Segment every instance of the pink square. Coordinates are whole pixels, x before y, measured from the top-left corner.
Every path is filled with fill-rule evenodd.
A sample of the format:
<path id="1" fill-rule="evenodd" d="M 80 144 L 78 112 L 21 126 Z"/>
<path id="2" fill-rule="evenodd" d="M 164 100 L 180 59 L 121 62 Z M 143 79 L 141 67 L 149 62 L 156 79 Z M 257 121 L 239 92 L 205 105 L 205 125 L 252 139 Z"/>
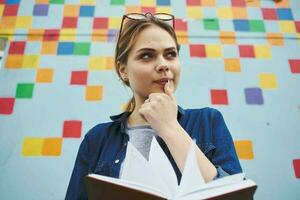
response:
<path id="1" fill-rule="evenodd" d="M 201 0 L 186 0 L 186 5 L 191 6 L 200 6 L 201 4 Z"/>
<path id="2" fill-rule="evenodd" d="M 253 58 L 255 57 L 254 47 L 251 45 L 239 45 L 239 49 L 240 57 L 244 57 Z"/>
<path id="3" fill-rule="evenodd" d="M 26 42 L 24 41 L 13 41 L 15 42 L 11 42 L 10 45 L 9 50 L 9 54 L 24 54 Z"/>
<path id="4" fill-rule="evenodd" d="M 75 120 L 71 120 L 69 121 L 64 121 L 63 128 L 63 138 L 80 138 L 81 136 L 82 122 L 80 121 Z"/>
<path id="5" fill-rule="evenodd" d="M 231 0 L 233 8 L 234 7 L 245 7 L 246 5 L 245 1 L 246 2 L 245 0 Z"/>
<path id="6" fill-rule="evenodd" d="M 96 17 L 98 18 L 94 18 L 93 24 L 93 28 L 96 29 L 108 29 L 108 18 L 106 17 Z"/>
<path id="7" fill-rule="evenodd" d="M 18 4 L 14 4 L 10 5 L 6 4 L 4 8 L 3 15 L 4 16 L 17 16 L 19 6 Z"/>
<path id="8" fill-rule="evenodd" d="M 187 22 L 181 19 L 175 19 L 175 30 L 180 31 L 187 31 Z"/>
<path id="9" fill-rule="evenodd" d="M 298 33 L 300 33 L 300 21 L 295 21 L 295 26 Z"/>
<path id="10" fill-rule="evenodd" d="M 144 13 L 155 13 L 156 12 L 156 8 L 154 7 L 141 7 L 141 12 Z"/>
<path id="11" fill-rule="evenodd" d="M 43 40 L 44 38 L 44 41 L 58 41 L 59 35 L 59 30 L 57 29 L 49 29 L 45 30 L 44 36 Z"/>
<path id="12" fill-rule="evenodd" d="M 190 46 L 190 56 L 193 57 L 206 57 L 205 45 L 204 47 L 204 45 L 192 44 Z"/>
<path id="13" fill-rule="evenodd" d="M 7 115 L 12 114 L 14 106 L 15 100 L 14 98 L 0 98 L 0 114 L 4 114 Z"/>
<path id="14" fill-rule="evenodd" d="M 227 105 L 228 105 L 228 103 L 227 90 L 221 90 L 213 89 L 209 92 L 211 92 L 211 100 L 212 104 Z"/>
<path id="15" fill-rule="evenodd" d="M 294 160 L 293 161 L 294 170 L 296 178 L 300 179 L 300 159 L 296 159 Z"/>
<path id="16" fill-rule="evenodd" d="M 88 71 L 72 71 L 70 84 L 73 85 L 86 85 L 87 83 Z"/>
<path id="17" fill-rule="evenodd" d="M 276 9 L 270 8 L 262 8 L 262 10 L 263 18 L 267 20 L 277 20 L 278 18 Z"/>
<path id="18" fill-rule="evenodd" d="M 300 60 L 289 60 L 290 68 L 292 73 L 300 73 Z"/>
<path id="19" fill-rule="evenodd" d="M 78 18 L 76 17 L 65 17 L 64 16 L 63 21 L 62 27 L 65 28 L 77 28 L 77 22 Z"/>

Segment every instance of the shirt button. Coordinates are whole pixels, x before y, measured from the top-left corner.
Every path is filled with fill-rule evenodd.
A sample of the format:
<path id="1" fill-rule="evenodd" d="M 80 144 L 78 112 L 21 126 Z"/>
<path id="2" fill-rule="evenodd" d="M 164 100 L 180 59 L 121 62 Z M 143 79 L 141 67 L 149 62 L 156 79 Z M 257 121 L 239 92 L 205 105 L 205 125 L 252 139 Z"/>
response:
<path id="1" fill-rule="evenodd" d="M 116 161 L 115 159 L 115 164 L 119 163 L 119 159 L 117 159 Z"/>
<path id="2" fill-rule="evenodd" d="M 124 143 L 124 147 L 127 146 L 127 143 Z"/>

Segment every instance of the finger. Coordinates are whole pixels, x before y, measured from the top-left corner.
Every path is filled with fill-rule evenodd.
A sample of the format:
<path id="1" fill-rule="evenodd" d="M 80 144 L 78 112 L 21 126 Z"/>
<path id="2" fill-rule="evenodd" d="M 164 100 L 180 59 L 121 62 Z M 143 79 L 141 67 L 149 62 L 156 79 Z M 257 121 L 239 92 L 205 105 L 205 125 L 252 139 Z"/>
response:
<path id="1" fill-rule="evenodd" d="M 175 101 L 175 97 L 173 93 L 173 89 L 172 91 L 171 87 L 170 83 L 171 84 L 169 80 L 165 85 L 164 88 L 165 93 L 173 100 Z"/>

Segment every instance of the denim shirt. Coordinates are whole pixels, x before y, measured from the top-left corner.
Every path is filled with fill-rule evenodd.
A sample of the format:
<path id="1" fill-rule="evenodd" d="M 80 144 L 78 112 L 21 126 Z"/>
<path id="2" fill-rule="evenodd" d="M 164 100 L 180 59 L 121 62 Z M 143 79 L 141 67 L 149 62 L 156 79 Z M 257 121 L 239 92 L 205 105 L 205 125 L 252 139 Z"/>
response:
<path id="1" fill-rule="evenodd" d="M 119 177 L 120 167 L 125 157 L 126 149 L 129 137 L 125 132 L 127 119 L 130 114 L 129 112 L 125 112 L 111 117 L 112 122 L 99 124 L 92 128 L 85 136 L 80 146 L 75 163 L 67 191 L 65 199 L 87 199 L 87 194 L 84 181 L 84 178 L 87 174 L 94 173 L 117 178 Z M 178 106 L 178 114 L 177 119 L 180 124 L 190 136 L 191 138 L 195 140 L 197 145 L 210 161 L 216 166 L 217 172 L 215 179 L 224 176 L 242 172 L 242 170 L 237 156 L 231 135 L 225 123 L 221 113 L 217 110 L 212 108 L 192 109 L 183 109 Z M 158 142 L 170 161 L 176 174 L 179 183 L 181 178 L 181 173 L 164 141 L 158 137 Z"/>

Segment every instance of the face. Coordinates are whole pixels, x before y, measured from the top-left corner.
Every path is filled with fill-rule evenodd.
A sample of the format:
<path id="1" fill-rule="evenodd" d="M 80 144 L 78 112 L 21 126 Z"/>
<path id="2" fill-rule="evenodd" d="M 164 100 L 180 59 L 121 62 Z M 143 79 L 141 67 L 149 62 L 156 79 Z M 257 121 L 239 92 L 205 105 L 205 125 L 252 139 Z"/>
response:
<path id="1" fill-rule="evenodd" d="M 172 89 L 174 92 L 179 81 L 180 73 L 179 59 L 175 41 L 167 31 L 157 26 L 151 25 L 140 32 L 132 49 L 129 53 L 127 62 L 126 64 L 122 64 L 119 71 L 122 77 L 126 77 L 129 80 L 130 86 L 134 93 L 136 100 L 138 98 L 143 101 L 152 93 L 160 93 L 164 92 L 164 86 L 168 80 Z"/>

